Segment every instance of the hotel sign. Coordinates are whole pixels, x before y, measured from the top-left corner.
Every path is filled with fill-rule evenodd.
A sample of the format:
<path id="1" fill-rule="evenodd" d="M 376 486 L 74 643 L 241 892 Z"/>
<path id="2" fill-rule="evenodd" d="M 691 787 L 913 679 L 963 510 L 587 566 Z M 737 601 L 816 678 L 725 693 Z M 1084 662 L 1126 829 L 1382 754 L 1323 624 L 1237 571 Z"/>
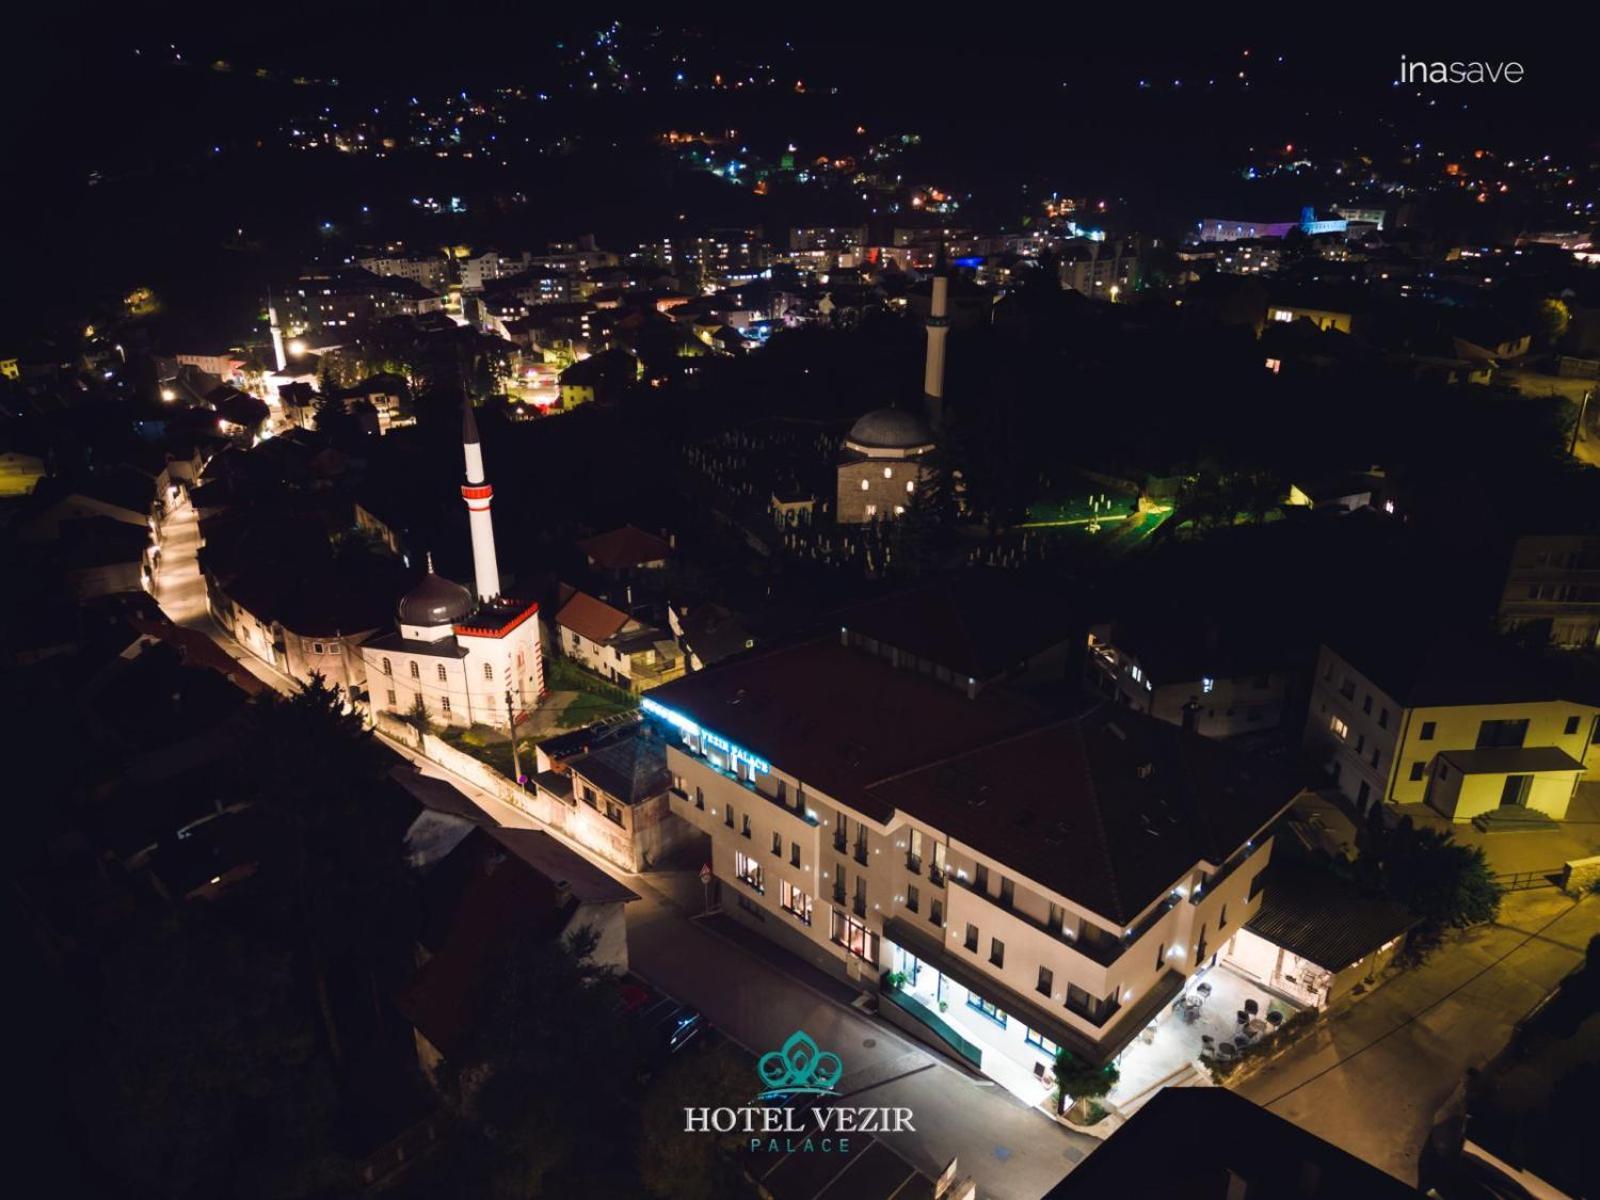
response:
<path id="1" fill-rule="evenodd" d="M 769 773 L 771 769 L 769 761 L 748 751 L 717 734 L 704 728 L 687 716 L 648 698 L 643 698 L 640 705 L 643 710 L 667 722 L 687 735 L 695 736 L 700 739 L 702 750 L 716 750 L 728 758 L 730 765 L 741 761 L 754 772 Z"/>

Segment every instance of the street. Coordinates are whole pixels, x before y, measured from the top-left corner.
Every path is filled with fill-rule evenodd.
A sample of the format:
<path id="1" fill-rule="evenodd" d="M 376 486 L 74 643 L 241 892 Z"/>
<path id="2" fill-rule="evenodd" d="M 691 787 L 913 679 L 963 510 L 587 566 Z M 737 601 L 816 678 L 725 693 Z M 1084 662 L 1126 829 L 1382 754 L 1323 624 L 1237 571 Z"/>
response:
<path id="1" fill-rule="evenodd" d="M 1588 940 L 1600 931 L 1600 904 L 1589 898 L 1577 901 L 1551 888 L 1506 894 L 1498 922 L 1474 929 L 1439 951 L 1422 966 L 1392 979 L 1330 1020 L 1236 1090 L 1244 1096 L 1409 1183 L 1416 1183 L 1419 1157 L 1439 1107 L 1450 1097 L 1468 1068 L 1481 1066 L 1504 1047 L 1516 1022 L 1582 961 Z"/>

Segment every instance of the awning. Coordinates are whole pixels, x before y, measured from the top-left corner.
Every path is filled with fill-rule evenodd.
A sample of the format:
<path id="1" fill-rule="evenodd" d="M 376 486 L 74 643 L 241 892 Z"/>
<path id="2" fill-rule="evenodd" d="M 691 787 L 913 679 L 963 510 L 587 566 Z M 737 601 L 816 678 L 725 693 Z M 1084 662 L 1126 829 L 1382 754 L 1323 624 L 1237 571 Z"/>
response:
<path id="1" fill-rule="evenodd" d="M 1550 772 L 1581 772 L 1585 770 L 1584 764 L 1557 747 L 1527 747 L 1523 748 L 1486 748 L 1445 751 L 1438 756 L 1465 775 L 1534 774 Z"/>
<path id="2" fill-rule="evenodd" d="M 1097 1066 L 1116 1056 L 1182 989 L 1186 978 L 1176 970 L 1168 970 L 1151 990 L 1132 1005 L 1118 1011 L 1109 1023 L 1116 1031 L 1105 1039 L 1097 1042 L 1046 1007 L 985 974 L 982 969 L 946 948 L 942 938 L 936 937 L 904 918 L 894 917 L 885 922 L 883 936 L 915 955 L 919 960 L 945 974 L 1086 1062 Z"/>

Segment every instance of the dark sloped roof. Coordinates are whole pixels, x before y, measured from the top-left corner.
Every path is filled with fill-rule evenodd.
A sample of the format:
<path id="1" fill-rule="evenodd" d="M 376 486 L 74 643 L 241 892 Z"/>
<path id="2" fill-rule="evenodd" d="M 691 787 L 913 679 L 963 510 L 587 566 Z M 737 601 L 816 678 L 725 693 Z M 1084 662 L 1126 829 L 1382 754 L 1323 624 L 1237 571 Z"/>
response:
<path id="1" fill-rule="evenodd" d="M 1062 605 L 995 572 L 966 571 L 948 580 L 893 594 L 842 611 L 838 624 L 949 669 L 957 675 L 985 681 L 1007 672 L 1031 656 L 1067 641 L 1077 629 Z"/>
<path id="2" fill-rule="evenodd" d="M 1411 928 L 1418 918 L 1401 904 L 1365 895 L 1347 883 L 1320 869 L 1275 863 L 1270 868 L 1261 906 L 1245 927 L 1261 937 L 1330 971 L 1342 970 Z"/>
<path id="3" fill-rule="evenodd" d="M 1043 1200 L 1100 1200 L 1111 1195 L 1123 1200 L 1220 1200 L 1237 1194 L 1238 1181 L 1245 1181 L 1249 1195 L 1267 1197 L 1361 1197 L 1365 1200 L 1415 1200 L 1421 1193 L 1392 1176 L 1223 1087 L 1187 1088 L 1169 1087 L 1159 1091 L 1129 1121 L 1044 1196 Z"/>
<path id="4" fill-rule="evenodd" d="M 1133 920 L 1200 860 L 1219 865 L 1288 806 L 1296 790 L 1294 784 L 1217 742 L 1127 710 L 1103 708 L 1082 718 L 1070 718 L 871 786 L 870 792 L 883 806 L 903 810 L 1121 925 Z"/>
<path id="5" fill-rule="evenodd" d="M 1404 707 L 1422 707 L 1547 701 L 1565 699 L 1595 703 L 1600 683 L 1581 663 L 1561 661 L 1526 650 L 1478 630 L 1449 627 L 1421 628 L 1404 621 L 1387 621 L 1331 637 L 1329 646 Z"/>
<path id="6" fill-rule="evenodd" d="M 622 802 L 632 805 L 663 794 L 671 784 L 671 775 L 667 768 L 665 747 L 661 740 L 644 732 L 642 725 L 635 725 L 629 734 L 610 739 L 587 754 L 570 762 L 570 770 Z"/>
<path id="7" fill-rule="evenodd" d="M 542 830 L 496 826 L 485 830 L 499 843 L 542 878 L 558 888 L 567 887 L 576 900 L 586 903 L 627 902 L 639 899 L 638 895 L 601 869 Z"/>
<path id="8" fill-rule="evenodd" d="M 618 569 L 638 566 L 667 559 L 672 553 L 672 548 L 666 540 L 629 524 L 619 528 L 602 533 L 578 542 L 577 546 L 596 566 L 606 569 Z"/>
<path id="9" fill-rule="evenodd" d="M 1126 923 L 1160 897 L 1198 860 L 1220 863 L 1291 802 L 1297 786 L 1231 748 L 1135 713 L 1105 710 L 1074 719 L 997 685 L 970 699 L 959 689 L 826 638 L 774 651 L 749 655 L 653 689 L 650 699 L 763 756 L 817 790 L 881 821 L 903 809 L 1118 923 Z"/>

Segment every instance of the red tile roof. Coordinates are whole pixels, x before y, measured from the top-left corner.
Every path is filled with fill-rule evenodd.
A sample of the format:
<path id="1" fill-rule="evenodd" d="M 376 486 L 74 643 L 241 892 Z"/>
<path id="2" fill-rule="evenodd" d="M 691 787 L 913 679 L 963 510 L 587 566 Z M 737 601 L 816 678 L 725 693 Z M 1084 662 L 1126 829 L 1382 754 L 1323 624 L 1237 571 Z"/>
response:
<path id="1" fill-rule="evenodd" d="M 620 631 L 629 621 L 627 614 L 582 591 L 574 593 L 555 617 L 557 625 L 576 632 L 593 642 L 603 643 Z"/>

